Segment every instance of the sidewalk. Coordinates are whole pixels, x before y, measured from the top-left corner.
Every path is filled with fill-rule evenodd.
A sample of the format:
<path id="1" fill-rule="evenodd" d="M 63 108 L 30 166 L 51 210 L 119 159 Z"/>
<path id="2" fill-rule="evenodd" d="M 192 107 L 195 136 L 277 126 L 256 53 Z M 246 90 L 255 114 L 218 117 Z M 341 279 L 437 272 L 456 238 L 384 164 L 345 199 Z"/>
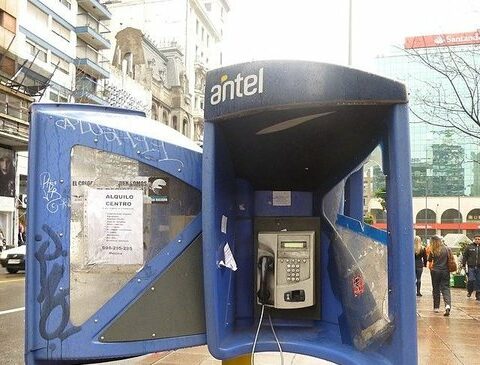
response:
<path id="1" fill-rule="evenodd" d="M 452 296 L 452 308 L 450 317 L 443 317 L 443 303 L 439 313 L 434 313 L 431 291 L 431 284 L 429 271 L 425 270 L 422 279 L 422 289 L 423 297 L 417 297 L 417 314 L 418 320 L 417 325 L 419 365 L 480 365 L 480 301 L 476 301 L 473 294 L 472 298 L 467 298 L 465 289 L 451 288 Z M 214 359 L 209 353 L 206 346 L 201 346 L 174 351 L 152 354 L 138 358 L 115 362 L 109 364 L 122 365 L 132 364 L 137 365 L 222 365 L 221 361 Z M 285 354 L 285 365 L 321 365 L 332 364 L 329 362 L 297 354 Z M 260 353 L 255 355 L 255 365 L 271 365 L 280 364 L 280 353 Z"/>

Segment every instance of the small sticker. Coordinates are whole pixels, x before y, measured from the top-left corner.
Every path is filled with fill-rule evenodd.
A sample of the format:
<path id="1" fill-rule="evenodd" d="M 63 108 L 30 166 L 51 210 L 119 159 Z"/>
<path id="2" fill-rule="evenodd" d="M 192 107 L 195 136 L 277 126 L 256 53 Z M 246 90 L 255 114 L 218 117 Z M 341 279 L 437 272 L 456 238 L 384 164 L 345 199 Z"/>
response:
<path id="1" fill-rule="evenodd" d="M 237 269 L 237 265 L 228 243 L 228 241 L 224 246 L 223 251 L 224 255 L 224 259 L 219 261 L 219 266 L 223 266 L 228 268 L 232 270 L 232 271 L 236 271 Z"/>
<path id="2" fill-rule="evenodd" d="M 357 297 L 363 294 L 365 289 L 365 283 L 362 275 L 360 274 L 358 274 L 354 276 L 352 280 L 352 287 L 354 296 Z"/>
<path id="3" fill-rule="evenodd" d="M 291 191 L 273 191 L 272 194 L 272 202 L 273 206 L 291 206 Z"/>
<path id="4" fill-rule="evenodd" d="M 226 216 L 222 215 L 221 224 L 221 232 L 225 234 L 226 234 L 227 230 L 227 224 L 228 218 Z"/>
<path id="5" fill-rule="evenodd" d="M 149 189 L 148 194 L 150 199 L 152 203 L 169 203 L 169 182 L 167 177 L 150 177 L 148 181 Z"/>

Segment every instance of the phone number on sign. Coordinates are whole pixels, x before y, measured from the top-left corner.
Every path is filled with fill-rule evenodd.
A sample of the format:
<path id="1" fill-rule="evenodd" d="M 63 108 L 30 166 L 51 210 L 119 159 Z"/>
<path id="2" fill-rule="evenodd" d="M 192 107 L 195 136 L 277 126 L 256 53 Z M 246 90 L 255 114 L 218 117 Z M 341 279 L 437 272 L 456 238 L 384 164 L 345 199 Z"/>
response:
<path id="1" fill-rule="evenodd" d="M 102 250 L 110 250 L 127 251 L 133 251 L 133 248 L 130 246 L 102 246 Z"/>

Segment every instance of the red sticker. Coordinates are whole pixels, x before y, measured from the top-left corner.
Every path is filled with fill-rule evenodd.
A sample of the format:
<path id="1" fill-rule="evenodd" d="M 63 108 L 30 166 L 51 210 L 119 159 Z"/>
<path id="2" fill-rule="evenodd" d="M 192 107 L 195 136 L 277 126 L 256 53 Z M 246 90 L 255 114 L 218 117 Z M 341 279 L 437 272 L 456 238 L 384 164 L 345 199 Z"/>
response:
<path id="1" fill-rule="evenodd" d="M 363 294 L 365 289 L 365 283 L 363 277 L 359 274 L 358 274 L 354 276 L 352 280 L 352 287 L 355 298 Z"/>

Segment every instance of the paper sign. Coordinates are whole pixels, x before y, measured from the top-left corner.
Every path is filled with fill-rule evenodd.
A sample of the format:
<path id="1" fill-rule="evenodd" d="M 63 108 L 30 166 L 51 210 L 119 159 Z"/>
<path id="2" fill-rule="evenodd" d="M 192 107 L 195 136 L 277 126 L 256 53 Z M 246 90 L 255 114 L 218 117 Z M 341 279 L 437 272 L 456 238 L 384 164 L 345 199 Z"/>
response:
<path id="1" fill-rule="evenodd" d="M 224 245 L 224 260 L 221 260 L 219 263 L 220 266 L 223 266 L 235 271 L 237 270 L 237 265 L 230 248 L 228 242 Z"/>
<path id="2" fill-rule="evenodd" d="M 291 206 L 291 191 L 273 191 L 272 194 L 272 205 L 275 206 Z"/>
<path id="3" fill-rule="evenodd" d="M 143 264 L 143 190 L 117 190 L 107 189 L 103 190 L 89 189 L 87 194 L 86 214 L 88 230 L 88 264 L 109 264 L 113 265 L 132 264 Z"/>

